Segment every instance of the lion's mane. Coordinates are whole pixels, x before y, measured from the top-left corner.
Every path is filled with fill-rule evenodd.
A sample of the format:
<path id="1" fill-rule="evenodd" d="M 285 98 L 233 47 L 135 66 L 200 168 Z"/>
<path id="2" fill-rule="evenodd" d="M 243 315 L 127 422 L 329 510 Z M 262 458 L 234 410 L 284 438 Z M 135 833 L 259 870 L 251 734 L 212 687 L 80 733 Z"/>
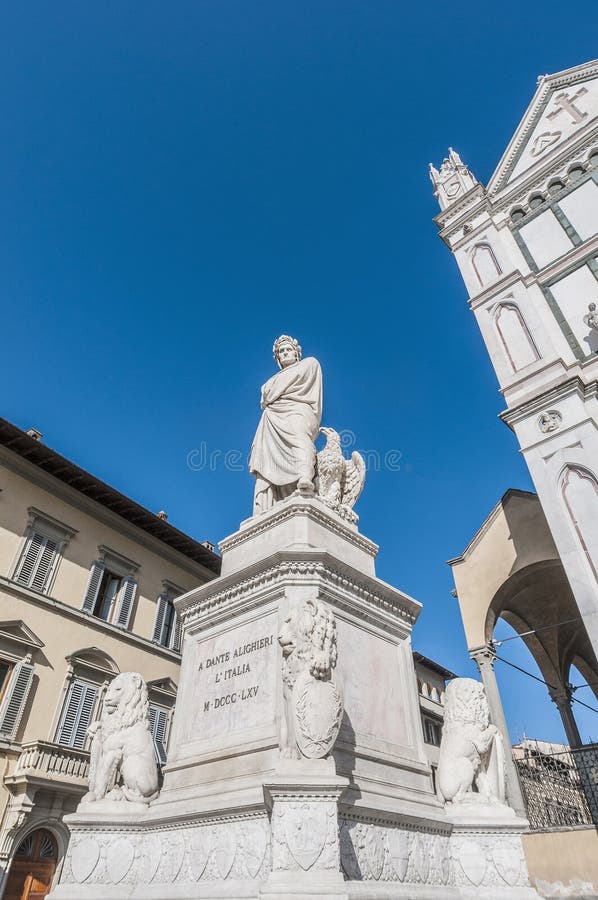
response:
<path id="1" fill-rule="evenodd" d="M 336 626 L 333 614 L 315 600 L 307 600 L 304 604 L 293 610 L 286 620 L 280 634 L 279 640 L 283 649 L 283 680 L 292 688 L 299 672 L 308 666 L 314 678 L 325 679 L 336 665 L 337 659 Z"/>
<path id="2" fill-rule="evenodd" d="M 116 712 L 110 713 L 103 707 L 100 720 L 104 734 L 110 734 L 128 729 L 140 721 L 147 723 L 149 719 L 149 703 L 147 687 L 143 679 L 138 673 L 126 672 L 117 675 L 112 684 L 124 685 L 126 689 L 125 695 L 121 697 Z"/>
<path id="3" fill-rule="evenodd" d="M 448 734 L 455 731 L 461 731 L 464 725 L 472 725 L 477 726 L 482 730 L 487 728 L 490 720 L 488 704 L 482 684 L 473 679 L 465 678 L 459 678 L 448 683 L 445 696 L 445 707 L 443 731 Z"/>

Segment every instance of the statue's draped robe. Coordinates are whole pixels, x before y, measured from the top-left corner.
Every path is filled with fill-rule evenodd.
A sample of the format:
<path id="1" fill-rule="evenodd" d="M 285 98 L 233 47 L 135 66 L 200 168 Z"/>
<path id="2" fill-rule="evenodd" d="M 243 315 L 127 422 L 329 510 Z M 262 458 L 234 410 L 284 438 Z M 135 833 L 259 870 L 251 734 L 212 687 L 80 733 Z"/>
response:
<path id="1" fill-rule="evenodd" d="M 270 378 L 262 387 L 261 405 L 263 413 L 253 441 L 249 466 L 251 473 L 276 488 L 293 484 L 301 477 L 314 478 L 316 452 L 314 442 L 319 432 L 322 410 L 322 377 L 320 365 L 315 358 L 310 357 L 286 367 Z"/>

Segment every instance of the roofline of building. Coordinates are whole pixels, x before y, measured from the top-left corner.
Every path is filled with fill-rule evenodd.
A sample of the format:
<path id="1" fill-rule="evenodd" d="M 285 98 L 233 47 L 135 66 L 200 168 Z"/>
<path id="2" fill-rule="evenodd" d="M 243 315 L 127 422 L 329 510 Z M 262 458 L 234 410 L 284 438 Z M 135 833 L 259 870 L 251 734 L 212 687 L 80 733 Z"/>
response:
<path id="1" fill-rule="evenodd" d="M 0 445 L 67 485 L 194 562 L 203 566 L 216 575 L 220 574 L 221 561 L 220 556 L 152 512 L 64 457 L 7 420 L 0 417 Z"/>
<path id="2" fill-rule="evenodd" d="M 459 677 L 454 673 L 433 660 L 414 650 L 413 653 L 413 657 L 415 661 L 420 663 L 445 678 L 450 679 Z"/>
<path id="3" fill-rule="evenodd" d="M 458 556 L 447 560 L 447 563 L 450 567 L 463 561 L 469 553 L 475 546 L 486 531 L 496 516 L 498 512 L 512 496 L 521 496 L 519 497 L 538 499 L 536 492 L 512 488 L 508 488 L 482 523 L 475 533 L 462 553 Z"/>

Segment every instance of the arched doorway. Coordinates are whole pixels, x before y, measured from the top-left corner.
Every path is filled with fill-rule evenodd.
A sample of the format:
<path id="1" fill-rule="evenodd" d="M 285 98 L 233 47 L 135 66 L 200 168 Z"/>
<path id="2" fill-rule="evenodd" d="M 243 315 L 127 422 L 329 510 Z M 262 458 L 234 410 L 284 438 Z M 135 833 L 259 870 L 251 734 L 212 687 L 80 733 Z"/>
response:
<path id="1" fill-rule="evenodd" d="M 50 889 L 56 868 L 58 851 L 56 839 L 47 829 L 37 829 L 26 836 L 18 847 L 12 861 L 3 900 L 44 900 Z"/>

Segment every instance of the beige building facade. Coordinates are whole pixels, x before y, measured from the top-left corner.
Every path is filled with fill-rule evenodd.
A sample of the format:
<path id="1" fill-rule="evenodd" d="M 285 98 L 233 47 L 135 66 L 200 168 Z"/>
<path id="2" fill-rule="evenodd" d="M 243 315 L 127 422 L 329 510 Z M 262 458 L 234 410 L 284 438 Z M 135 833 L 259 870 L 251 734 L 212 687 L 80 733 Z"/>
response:
<path id="1" fill-rule="evenodd" d="M 121 671 L 139 671 L 149 684 L 151 720 L 158 760 L 164 761 L 180 665 L 180 630 L 172 599 L 217 575 L 221 563 L 210 544 L 197 542 L 170 525 L 164 515 L 150 512 L 45 446 L 36 432 L 27 433 L 0 419 L 0 759 L 2 782 L 0 789 L 0 896 L 5 900 L 45 897 L 69 839 L 61 817 L 74 809 L 85 790 L 89 762 L 87 729 L 97 716 L 108 682 Z"/>
<path id="2" fill-rule="evenodd" d="M 435 779 L 436 771 L 438 767 L 439 754 L 444 716 L 444 709 L 446 682 L 458 676 L 433 660 L 414 650 L 413 655 L 416 677 L 423 735 L 426 752 Z"/>

